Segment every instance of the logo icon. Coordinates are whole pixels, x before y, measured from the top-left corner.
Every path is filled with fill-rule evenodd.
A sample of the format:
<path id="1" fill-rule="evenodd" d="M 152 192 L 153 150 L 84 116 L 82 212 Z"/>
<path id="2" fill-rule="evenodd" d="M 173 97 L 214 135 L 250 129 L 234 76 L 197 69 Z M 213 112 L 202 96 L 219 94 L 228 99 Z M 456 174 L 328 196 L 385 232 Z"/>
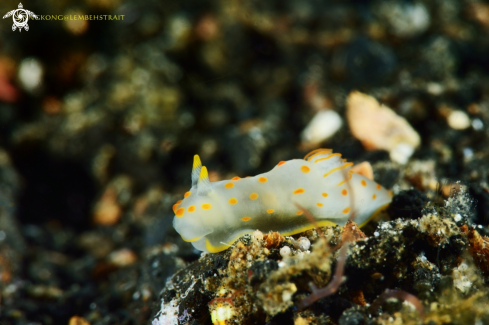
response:
<path id="1" fill-rule="evenodd" d="M 4 15 L 3 18 L 4 19 L 8 17 L 13 16 L 13 21 L 12 30 L 14 31 L 18 28 L 20 33 L 22 29 L 23 27 L 27 32 L 29 29 L 29 27 L 27 23 L 29 19 L 29 15 L 30 16 L 34 18 L 38 17 L 32 12 L 28 10 L 23 9 L 23 5 L 19 2 L 18 9 L 13 10 Z"/>

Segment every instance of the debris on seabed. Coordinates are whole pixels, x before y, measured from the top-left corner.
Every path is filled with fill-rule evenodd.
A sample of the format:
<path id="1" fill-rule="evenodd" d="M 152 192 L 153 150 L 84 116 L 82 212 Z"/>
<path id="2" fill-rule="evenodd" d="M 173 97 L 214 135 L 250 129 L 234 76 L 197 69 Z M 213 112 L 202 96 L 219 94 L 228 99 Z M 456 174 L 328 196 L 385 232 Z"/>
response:
<path id="1" fill-rule="evenodd" d="M 319 227 L 291 237 L 283 237 L 277 233 L 264 234 L 259 231 L 243 236 L 228 250 L 214 254 L 204 254 L 201 258 L 173 276 L 161 294 L 165 302 L 152 324 L 171 324 L 163 321 L 174 319 L 210 321 L 214 324 L 247 324 L 251 322 L 273 322 L 285 317 L 317 324 L 321 318 L 324 324 L 344 324 L 354 312 L 358 325 L 370 321 L 374 324 L 384 324 L 394 320 L 400 324 L 415 324 L 430 320 L 439 325 L 449 318 L 456 324 L 470 324 L 476 319 L 489 319 L 489 310 L 480 307 L 488 302 L 489 289 L 484 283 L 484 274 L 489 270 L 488 255 L 489 239 L 466 225 L 459 227 L 457 223 L 469 222 L 467 215 L 472 201 L 463 190 L 453 192 L 444 205 L 437 208 L 430 202 L 421 201 L 421 205 L 408 207 L 416 210 L 417 219 L 404 219 L 396 214 L 400 208 L 387 210 L 392 221 L 381 221 L 369 237 L 362 232 L 355 223 L 350 222 L 342 228 L 337 226 Z M 302 304 L 311 294 L 311 287 L 315 293 L 334 281 L 343 240 L 347 236 L 351 238 L 346 265 L 338 291 L 311 304 Z M 198 291 L 205 303 L 196 304 L 192 294 Z M 475 314 L 461 312 L 459 304 L 472 308 Z M 395 197 L 410 196 L 411 191 L 401 192 Z M 458 219 L 453 211 L 457 211 L 464 216 Z M 192 312 L 186 311 L 191 304 L 194 308 Z M 396 202 L 411 202 L 394 198 Z M 471 300 L 475 305 L 469 307 Z"/>
<path id="2" fill-rule="evenodd" d="M 392 160 L 401 164 L 405 164 L 413 153 L 416 148 L 420 145 L 421 140 L 418 134 L 404 118 L 398 115 L 392 109 L 380 104 L 374 97 L 353 90 L 348 97 L 346 115 L 352 134 L 359 139 L 367 150 L 385 150 L 389 152 Z"/>

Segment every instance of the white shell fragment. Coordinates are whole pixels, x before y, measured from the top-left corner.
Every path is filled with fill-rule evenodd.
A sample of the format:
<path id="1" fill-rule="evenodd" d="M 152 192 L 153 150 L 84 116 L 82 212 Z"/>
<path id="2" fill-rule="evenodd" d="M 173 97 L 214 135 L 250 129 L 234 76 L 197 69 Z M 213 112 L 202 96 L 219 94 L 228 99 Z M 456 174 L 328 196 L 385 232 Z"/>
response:
<path id="1" fill-rule="evenodd" d="M 291 251 L 290 247 L 286 246 L 285 246 L 280 249 L 280 254 L 283 258 L 287 257 L 291 255 Z"/>
<path id="2" fill-rule="evenodd" d="M 300 237 L 297 241 L 298 245 L 299 245 L 299 249 L 303 251 L 309 250 L 311 244 L 308 238 L 304 237 Z"/>
<path id="3" fill-rule="evenodd" d="M 462 262 L 458 267 L 453 270 L 452 274 L 454 287 L 461 291 L 463 293 L 468 292 L 470 288 L 471 288 L 473 283 L 471 280 L 471 274 L 472 276 L 469 266 L 464 262 Z"/>
<path id="4" fill-rule="evenodd" d="M 359 139 L 367 150 L 387 150 L 391 155 L 391 159 L 399 163 L 406 163 L 414 151 L 420 144 L 421 140 L 418 134 L 403 117 L 399 116 L 392 110 L 384 105 L 380 105 L 378 101 L 371 96 L 361 93 L 357 91 L 353 91 L 349 96 L 347 102 L 347 110 L 346 115 L 352 134 Z"/>

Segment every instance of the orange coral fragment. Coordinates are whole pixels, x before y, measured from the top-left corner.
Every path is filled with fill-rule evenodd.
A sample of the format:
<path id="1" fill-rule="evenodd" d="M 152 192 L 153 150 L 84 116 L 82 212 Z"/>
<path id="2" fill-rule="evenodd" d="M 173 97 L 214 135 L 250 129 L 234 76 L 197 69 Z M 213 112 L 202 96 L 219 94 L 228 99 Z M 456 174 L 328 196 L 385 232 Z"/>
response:
<path id="1" fill-rule="evenodd" d="M 481 236 L 475 229 L 471 229 L 468 233 L 468 238 L 470 247 L 469 250 L 474 259 L 475 264 L 476 264 L 484 275 L 489 275 L 489 237 Z"/>
<path id="2" fill-rule="evenodd" d="M 367 236 L 360 229 L 358 225 L 354 222 L 350 220 L 344 225 L 343 230 L 343 239 L 348 239 L 351 241 L 356 241 L 367 238 Z"/>
<path id="3" fill-rule="evenodd" d="M 281 243 L 285 241 L 285 237 L 281 236 L 279 232 L 271 232 L 267 234 L 266 233 L 263 237 L 263 239 L 266 243 L 266 247 L 269 248 L 275 248 L 279 247 Z"/>
<path id="4" fill-rule="evenodd" d="M 362 290 L 357 290 L 353 292 L 350 299 L 354 303 L 361 306 L 366 306 L 367 304 L 365 300 L 364 295 Z"/>

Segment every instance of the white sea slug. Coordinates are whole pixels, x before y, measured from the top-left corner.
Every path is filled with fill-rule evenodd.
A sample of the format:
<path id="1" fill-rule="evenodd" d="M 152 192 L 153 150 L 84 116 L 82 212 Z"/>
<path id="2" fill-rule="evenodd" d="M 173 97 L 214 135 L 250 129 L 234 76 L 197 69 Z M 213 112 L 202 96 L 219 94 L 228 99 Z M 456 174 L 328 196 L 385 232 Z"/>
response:
<path id="1" fill-rule="evenodd" d="M 353 163 L 348 163 L 337 153 L 333 154 L 331 149 L 318 149 L 311 152 L 301 159 L 280 162 L 269 172 L 252 177 L 243 178 L 235 177 L 227 181 L 210 182 L 206 167 L 202 165 L 199 157 L 195 154 L 192 173 L 192 187 L 185 195 L 183 200 L 176 203 L 173 208 L 176 215 L 173 222 L 174 227 L 184 240 L 191 243 L 199 250 L 215 253 L 225 250 L 242 235 L 252 233 L 257 229 L 263 232 L 277 231 L 285 236 L 299 233 L 315 227 L 293 203 L 298 203 L 312 214 L 320 226 L 331 225 L 344 225 L 353 212 L 357 223 L 362 226 L 391 202 L 392 193 L 366 177 L 350 170 Z"/>

